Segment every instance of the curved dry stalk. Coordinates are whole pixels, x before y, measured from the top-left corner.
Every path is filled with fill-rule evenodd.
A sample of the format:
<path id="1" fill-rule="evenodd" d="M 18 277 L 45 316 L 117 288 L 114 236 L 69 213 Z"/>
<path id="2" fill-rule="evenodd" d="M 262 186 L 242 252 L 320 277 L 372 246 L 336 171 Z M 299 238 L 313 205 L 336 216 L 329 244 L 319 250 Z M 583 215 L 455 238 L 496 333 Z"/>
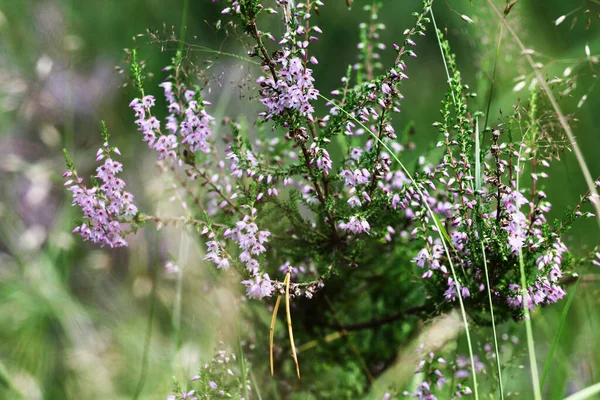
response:
<path id="1" fill-rule="evenodd" d="M 274 336 L 274 332 L 276 321 L 277 314 L 281 299 L 281 295 L 280 294 L 277 298 L 274 308 L 270 328 L 270 367 L 272 377 L 274 374 L 274 367 L 273 348 Z M 286 283 L 287 277 L 284 280 L 284 284 Z"/>
<path id="2" fill-rule="evenodd" d="M 290 307 L 289 294 L 289 290 L 291 278 L 291 273 L 288 271 L 284 280 L 286 283 L 286 313 L 287 323 L 292 354 L 296 367 L 297 376 L 300 380 L 300 374 L 299 365 L 297 357 L 296 350 L 294 342 L 293 335 L 291 316 Z"/>
<path id="3" fill-rule="evenodd" d="M 298 378 L 300 379 L 300 373 L 295 344 L 294 342 L 290 309 L 289 292 L 291 277 L 291 273 L 289 271 L 282 282 L 285 286 L 286 306 L 286 317 L 291 348 L 292 350 L 292 354 L 295 364 Z M 270 365 L 271 375 L 274 376 L 274 362 L 273 353 L 274 333 L 278 309 L 281 301 L 281 294 L 277 298 L 272 317 L 270 328 Z"/>
<path id="4" fill-rule="evenodd" d="M 589 170 L 582 153 L 575 139 L 575 137 L 566 119 L 549 87 L 540 71 L 535 66 L 535 62 L 514 30 L 508 23 L 504 17 L 491 0 L 487 0 L 489 5 L 500 19 L 521 50 L 527 61 L 534 72 L 541 88 L 547 96 L 558 117 L 559 121 L 567 136 L 572 147 L 585 180 L 589 190 L 596 198 L 598 195 L 594 180 Z M 599 228 L 600 226 L 600 204 L 594 201 L 593 205 L 595 209 Z"/>

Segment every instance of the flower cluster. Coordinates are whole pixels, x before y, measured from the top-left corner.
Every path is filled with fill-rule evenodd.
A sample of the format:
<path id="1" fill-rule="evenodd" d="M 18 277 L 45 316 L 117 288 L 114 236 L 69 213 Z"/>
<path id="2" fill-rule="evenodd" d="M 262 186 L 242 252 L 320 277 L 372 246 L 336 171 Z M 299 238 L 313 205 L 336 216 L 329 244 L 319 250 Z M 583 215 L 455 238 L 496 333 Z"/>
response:
<path id="1" fill-rule="evenodd" d="M 166 99 L 169 104 L 168 109 L 170 113 L 166 118 L 167 122 L 166 127 L 173 135 L 178 131 L 183 138 L 181 142 L 192 152 L 201 151 L 208 154 L 211 150 L 211 145 L 208 140 L 213 135 L 210 127 L 211 122 L 214 118 L 207 113 L 204 107 L 210 103 L 202 100 L 197 91 L 188 89 L 183 85 L 176 82 L 166 81 L 160 85 L 164 90 L 164 94 Z"/>
<path id="2" fill-rule="evenodd" d="M 177 162 L 180 167 L 183 163 L 179 155 L 181 145 L 193 153 L 199 150 L 207 154 L 212 150 L 208 139 L 213 135 L 210 126 L 213 119 L 204 108 L 208 103 L 202 100 L 198 91 L 188 89 L 182 84 L 165 81 L 160 85 L 164 90 L 165 98 L 168 103 L 169 114 L 166 118 L 167 122 L 165 126 L 168 133 L 161 134 L 161 121 L 151 114 L 151 109 L 155 104 L 155 98 L 149 94 L 140 98 L 135 98 L 129 105 L 135 112 L 135 116 L 139 119 L 135 121 L 143 135 L 143 140 L 158 153 L 158 160 L 168 159 L 172 163 Z"/>
<path id="3" fill-rule="evenodd" d="M 265 273 L 261 273 L 259 261 L 257 259 L 267 250 L 264 245 L 268 240 L 271 233 L 265 230 L 260 231 L 257 225 L 249 216 L 245 216 L 244 218 L 236 223 L 235 227 L 226 229 L 222 236 L 230 239 L 237 244 L 241 252 L 239 255 L 239 260 L 244 263 L 247 271 L 252 278 L 241 282 L 247 287 L 247 293 L 248 297 L 261 299 L 272 294 L 273 289 L 269 275 Z M 252 215 L 256 214 L 256 209 L 252 209 Z"/>
<path id="4" fill-rule="evenodd" d="M 567 247 L 557 238 L 550 248 L 543 254 L 538 257 L 537 262 L 538 271 L 543 271 L 542 275 L 538 276 L 534 284 L 527 288 L 527 303 L 530 310 L 536 305 L 551 304 L 556 302 L 564 297 L 566 292 L 558 283 L 563 274 L 561 268 L 563 257 L 568 251 Z M 522 291 L 520 285 L 516 284 L 510 284 L 509 288 L 512 293 L 508 295 L 507 300 L 510 306 L 516 308 L 523 308 L 524 306 Z"/>
<path id="5" fill-rule="evenodd" d="M 310 27 L 309 20 L 314 8 L 324 4 L 319 1 L 313 2 L 309 0 L 305 3 L 301 2 L 297 4 L 287 1 L 278 1 L 277 4 L 281 10 L 286 27 L 286 31 L 279 43 L 283 48 L 275 52 L 271 59 L 261 39 L 262 32 L 256 31 L 252 33 L 257 42 L 256 50 L 250 53 L 251 56 L 260 56 L 263 60 L 265 76 L 258 77 L 257 82 L 261 87 L 260 92 L 260 100 L 267 110 L 259 114 L 265 121 L 273 119 L 285 126 L 289 126 L 288 119 L 295 114 L 305 118 L 313 122 L 314 106 L 310 103 L 318 98 L 319 92 L 314 86 L 314 80 L 311 69 L 308 64 L 319 64 L 314 56 L 309 57 L 308 48 L 310 42 L 319 40 L 310 33 L 321 34 L 321 29 L 317 26 Z M 241 18 L 247 18 L 249 23 L 256 17 L 249 13 Z M 265 10 L 272 14 L 278 14 L 276 10 L 270 8 Z M 276 39 L 269 33 L 263 34 L 272 40 Z M 261 5 L 257 10 L 264 10 Z M 228 7 L 228 11 L 234 7 Z M 304 20 L 305 24 L 300 23 Z"/>
<path id="6" fill-rule="evenodd" d="M 280 66 L 275 77 L 261 77 L 256 81 L 262 86 L 260 102 L 266 107 L 267 111 L 261 114 L 267 120 L 272 118 L 276 115 L 281 115 L 287 110 L 296 110 L 302 115 L 312 119 L 314 108 L 310 102 L 317 99 L 319 92 L 313 85 L 312 69 L 305 66 L 299 57 L 290 58 L 291 52 L 286 50 L 275 62 Z"/>
<path id="7" fill-rule="evenodd" d="M 476 176 L 474 161 L 461 152 L 456 159 L 453 154 L 455 148 L 469 146 L 469 141 L 449 141 L 445 123 L 441 129 L 447 138 L 438 145 L 447 148 L 447 155 L 440 165 L 424 173 L 416 186 L 417 191 L 405 190 L 395 201 L 413 208 L 410 215 L 423 222 L 423 228 L 415 228 L 412 232 L 413 236 L 422 238 L 426 244 L 412 260 L 423 271 L 422 278 L 434 280 L 433 287 L 440 283 L 446 286 L 443 296 L 445 301 L 451 302 L 457 299 L 457 278 L 460 282 L 461 294 L 468 304 L 484 300 L 487 295 L 487 273 L 494 304 L 506 306 L 513 316 L 519 317 L 526 302 L 531 311 L 537 305 L 550 305 L 564 297 L 566 291 L 560 285 L 564 267 L 569 262 L 568 250 L 560 237 L 563 226 L 550 226 L 545 216 L 551 210 L 545 194 L 534 185 L 531 190 L 518 187 L 526 165 L 532 162 L 538 169 L 532 176 L 535 182 L 548 175 L 540 169 L 549 167 L 548 160 L 536 154 L 535 148 L 525 145 L 499 144 L 500 130 L 492 131 L 493 145 L 480 157 L 490 159 L 494 162 L 483 162 L 481 175 Z M 431 219 L 431 212 L 441 217 L 442 226 L 446 226 L 448 242 L 445 248 L 442 242 L 447 239 L 440 235 L 436 240 L 426 233 L 430 226 L 438 229 Z M 527 288 L 523 291 L 520 279 L 520 266 L 522 261 L 527 275 Z M 579 210 L 581 202 L 572 218 L 583 216 Z M 589 193 L 581 200 L 593 199 Z M 456 275 L 451 271 L 453 265 Z"/>
<path id="8" fill-rule="evenodd" d="M 438 398 L 435 393 L 441 393 L 443 388 L 451 381 L 457 386 L 452 388 L 453 394 L 456 398 L 460 398 L 473 394 L 471 388 L 463 383 L 471 376 L 471 364 L 467 356 L 457 355 L 455 359 L 449 362 L 445 359 L 436 355 L 434 352 L 429 352 L 419 363 L 415 373 L 419 375 L 423 379 L 417 385 L 413 392 L 404 391 L 403 396 L 421 400 L 437 400 Z M 479 374 L 485 370 L 485 364 L 480 361 L 475 355 L 475 373 Z M 422 351 L 420 346 L 417 351 Z"/>
<path id="9" fill-rule="evenodd" d="M 149 147 L 157 151 L 159 160 L 167 159 L 175 163 L 178 159 L 177 151 L 178 143 L 177 137 L 173 134 L 165 135 L 161 135 L 160 130 L 160 121 L 155 117 L 150 114 L 150 110 L 155 104 L 155 97 L 148 95 L 140 99 L 136 98 L 128 105 L 135 111 L 135 115 L 138 119 L 135 121 L 143 135 L 143 140 L 147 143 Z"/>
<path id="10" fill-rule="evenodd" d="M 223 349 L 224 344 L 220 341 L 220 347 L 211 361 L 201 366 L 199 372 L 191 378 L 184 389 L 176 379 L 175 383 L 174 394 L 166 397 L 167 400 L 206 400 L 218 398 L 242 398 L 243 394 L 252 390 L 247 374 L 247 361 L 243 358 L 238 358 L 236 354 Z"/>
<path id="11" fill-rule="evenodd" d="M 126 183 L 117 176 L 123 169 L 122 163 L 112 159 L 112 153 L 120 155 L 119 149 L 110 147 L 106 141 L 102 148 L 98 149 L 96 161 L 104 160 L 103 164 L 96 168 L 96 184 L 91 188 L 84 186 L 82 178 L 78 176 L 73 164 L 65 153 L 68 169 L 62 176 L 68 179 L 65 184 L 72 193 L 73 200 L 71 204 L 82 209 L 84 221 L 74 229 L 72 233 L 79 233 L 82 238 L 104 246 L 115 247 L 128 246 L 124 236 L 130 231 L 124 226 L 136 216 L 138 210 L 133 201 L 133 194 L 124 190 Z M 109 134 L 105 134 L 107 140 Z"/>

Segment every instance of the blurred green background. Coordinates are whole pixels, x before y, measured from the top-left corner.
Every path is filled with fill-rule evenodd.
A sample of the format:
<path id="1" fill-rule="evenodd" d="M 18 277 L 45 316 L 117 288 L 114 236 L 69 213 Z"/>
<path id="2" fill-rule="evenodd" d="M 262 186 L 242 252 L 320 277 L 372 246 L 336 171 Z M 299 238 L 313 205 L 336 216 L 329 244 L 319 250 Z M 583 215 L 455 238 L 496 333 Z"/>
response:
<path id="1" fill-rule="evenodd" d="M 117 67 L 125 67 L 126 48 L 138 47 L 156 86 L 163 78 L 160 69 L 169 63 L 177 42 L 152 43 L 147 29 L 164 38 L 180 34 L 184 0 L 107 0 L 100 2 L 69 0 L 0 0 L 0 399 L 11 398 L 15 389 L 29 399 L 131 399 L 141 377 L 145 377 L 142 398 L 163 398 L 170 393 L 173 374 L 182 379 L 193 375 L 201 361 L 211 356 L 217 341 L 231 339 L 235 344 L 243 327 L 236 317 L 240 301 L 238 284 L 222 282 L 202 259 L 202 251 L 195 238 L 174 231 L 139 232 L 126 250 L 98 249 L 69 234 L 76 216 L 60 178 L 64 168 L 61 149 L 66 146 L 84 175 L 92 171 L 95 151 L 100 145 L 99 120 L 106 120 L 114 142 L 122 151 L 126 179 L 142 210 L 161 210 L 166 215 L 180 212 L 163 189 L 169 183 L 154 166 L 154 156 L 140 139 L 127 105 L 135 94 Z M 600 40 L 600 8 L 595 2 L 549 0 L 542 2 L 518 1 L 507 18 L 527 47 L 536 50 L 535 57 L 547 78 L 562 77 L 567 66 L 577 78 L 559 101 L 564 112 L 576 114 L 572 125 L 593 177 L 600 175 L 600 112 L 600 92 L 596 86 Z M 553 361 L 544 398 L 557 399 L 600 380 L 598 288 L 595 272 L 590 269 L 580 283 Z M 485 111 L 500 24 L 485 1 L 435 1 L 434 8 L 440 29 L 446 30 L 463 77 L 476 95 L 470 109 Z M 439 116 L 439 104 L 446 91 L 445 72 L 432 28 L 428 27 L 429 34 L 417 42 L 417 59 L 408 61 L 408 82 L 403 86 L 404 106 L 395 130 L 414 122 L 417 147 L 428 150 L 437 132 L 431 125 Z M 369 17 L 361 8 L 372 2 L 356 0 L 350 12 L 342 0 L 328 0 L 316 20 L 324 32 L 321 42 L 311 48 L 320 63 L 314 67 L 318 88 L 325 94 L 336 88 L 347 67 L 357 60 L 358 25 Z M 489 123 L 495 123 L 501 111 L 509 115 L 514 104 L 527 97 L 527 90 L 512 91 L 521 75 L 529 82 L 534 75 L 511 38 L 503 35 Z M 208 100 L 226 107 L 230 116 L 239 112 L 239 98 L 249 93 L 237 86 L 248 67 L 236 59 L 220 58 L 192 47 L 187 55 L 199 65 L 210 59 Z M 224 5 L 206 0 L 189 0 L 186 42 L 243 55 L 246 50 L 237 38 L 214 26 Z M 557 218 L 568 205 L 574 206 L 587 188 L 573 154 L 566 150 L 552 168 L 545 188 Z M 412 13 L 422 6 L 418 0 L 387 0 L 378 19 L 387 26 L 380 40 L 389 46 L 382 54 L 384 64 L 394 57 L 390 44 L 402 41 L 402 31 L 413 25 Z M 539 362 L 542 368 L 565 302 L 535 313 L 534 326 Z M 566 241 L 576 255 L 585 255 L 599 243 L 600 231 L 595 219 L 577 222 Z M 509 390 L 529 399 L 529 379 L 516 374 L 527 359 L 515 358 Z M 177 260 L 185 275 L 167 275 L 162 268 L 168 260 Z M 268 21 L 272 33 L 281 35 L 283 28 L 275 17 Z M 150 349 L 144 362 L 144 341 L 149 328 L 152 332 Z M 521 336 L 522 326 L 501 327 Z M 569 12 L 569 17 L 557 27 L 553 21 Z M 153 324 L 148 327 L 149 310 L 156 312 Z M 259 385 L 269 385 L 267 377 L 258 377 Z M 475 22 L 469 25 L 460 15 L 467 15 Z M 254 343 L 263 352 L 268 343 Z M 591 25 L 586 29 L 586 17 L 591 16 Z M 505 2 L 495 1 L 502 10 Z M 592 50 L 588 58 L 584 46 Z"/>

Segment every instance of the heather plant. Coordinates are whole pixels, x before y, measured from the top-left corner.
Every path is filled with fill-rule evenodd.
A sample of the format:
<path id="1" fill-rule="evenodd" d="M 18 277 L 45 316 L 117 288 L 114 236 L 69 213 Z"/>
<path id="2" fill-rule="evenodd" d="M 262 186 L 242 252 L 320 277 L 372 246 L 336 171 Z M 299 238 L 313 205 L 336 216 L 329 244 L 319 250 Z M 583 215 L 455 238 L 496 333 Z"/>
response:
<path id="1" fill-rule="evenodd" d="M 83 216 L 73 231 L 83 239 L 109 248 L 128 246 L 127 237 L 141 228 L 175 226 L 192 233 L 206 246 L 198 264 L 213 265 L 223 276 L 234 276 L 243 289 L 242 316 L 252 327 L 244 339 L 256 341 L 236 355 L 222 351 L 184 386 L 176 379 L 173 399 L 212 398 L 260 398 L 260 389 L 249 384 L 249 370 L 264 375 L 270 368 L 276 392 L 286 399 L 299 390 L 325 398 L 358 398 L 375 386 L 386 399 L 395 394 L 421 399 L 479 397 L 480 385 L 505 398 L 496 325 L 510 320 L 523 321 L 530 333 L 531 314 L 564 298 L 580 266 L 600 262 L 598 250 L 583 258 L 571 254 L 563 237 L 577 219 L 595 217 L 598 178 L 561 219 L 550 220 L 551 199 L 544 193 L 550 164 L 567 148 L 563 140 L 553 136 L 552 122 L 565 116 L 546 116 L 556 101 L 546 81 L 533 81 L 524 100 L 494 123 L 488 120 L 489 110 L 480 110 L 462 76 L 445 34 L 436 27 L 431 0 L 424 0 L 411 28 L 395 33 L 399 43 L 380 43 L 380 32 L 387 28 L 377 20 L 384 2 L 366 7 L 368 22 L 361 25 L 357 62 L 340 73 L 340 86 L 325 96 L 312 69 L 319 63 L 312 51 L 324 33 L 316 21 L 323 2 L 279 0 L 272 4 L 258 0 L 223 0 L 220 24 L 240 34 L 248 52 L 241 62 L 254 67 L 249 101 L 260 105 L 259 115 L 228 115 L 217 120 L 198 66 L 180 49 L 161 73 L 159 85 L 149 78 L 137 50 L 129 52 L 131 86 L 139 93 L 129 104 L 140 138 L 155 154 L 161 172 L 175 177 L 183 214 L 165 216 L 137 206 L 119 175 L 125 166 L 115 159 L 122 153 L 110 144 L 107 124 L 102 123 L 103 145 L 96 154 L 99 165 L 89 183 L 80 176 L 66 152 L 66 185 Z M 427 149 L 414 144 L 414 127 L 400 124 L 404 100 L 402 91 L 418 52 L 418 41 L 427 34 L 436 36 L 447 76 L 448 90 L 440 106 L 439 121 L 431 121 L 438 137 L 436 146 Z M 395 360 L 394 348 L 417 337 L 424 323 L 454 312 L 459 312 L 467 346 L 466 355 L 451 358 L 426 351 L 416 368 L 418 381 L 412 389 L 393 390 L 383 395 L 375 381 Z M 487 376 L 478 357 L 472 331 L 485 332 L 491 326 L 493 340 L 486 346 Z M 270 33 L 260 28 L 270 18 L 284 25 L 281 34 Z M 535 397 L 539 398 L 539 376 L 532 360 L 531 371 Z M 332 387 L 323 376 L 333 379 L 343 371 L 345 383 Z M 278 321 L 278 309 L 285 302 L 285 330 Z M 217 123 L 230 130 L 227 135 L 214 134 Z M 393 52 L 392 63 L 382 61 L 382 52 Z M 341 350 L 340 341 L 349 342 L 352 352 Z M 529 357 L 536 359 L 529 334 Z M 298 378 L 309 384 L 298 390 Z M 477 383 L 484 376 L 493 384 Z"/>

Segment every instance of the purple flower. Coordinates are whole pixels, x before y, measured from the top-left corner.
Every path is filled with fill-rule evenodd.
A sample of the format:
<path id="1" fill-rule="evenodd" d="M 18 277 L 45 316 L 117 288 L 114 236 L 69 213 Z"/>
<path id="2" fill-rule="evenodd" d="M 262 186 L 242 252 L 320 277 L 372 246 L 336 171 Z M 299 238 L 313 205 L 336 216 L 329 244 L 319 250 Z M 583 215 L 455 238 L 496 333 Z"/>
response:
<path id="1" fill-rule="evenodd" d="M 370 226 L 368 222 L 363 218 L 358 218 L 353 215 L 347 223 L 342 222 L 338 224 L 338 229 L 349 231 L 357 235 L 361 233 L 367 232 L 370 230 Z"/>
<path id="2" fill-rule="evenodd" d="M 182 399 L 187 399 L 195 394 L 195 390 L 191 390 L 188 392 L 182 392 Z"/>
<path id="3" fill-rule="evenodd" d="M 328 174 L 331 170 L 333 166 L 332 161 L 330 157 L 328 152 L 324 149 L 320 149 L 319 154 L 318 152 L 317 158 L 316 165 L 317 163 L 317 168 L 322 171 L 324 175 L 328 175 Z"/>
<path id="4" fill-rule="evenodd" d="M 89 189 L 83 184 L 83 180 L 77 176 L 76 170 L 65 171 L 64 177 L 69 178 L 65 184 L 72 193 L 73 198 L 72 205 L 80 207 L 84 215 L 84 222 L 73 230 L 73 233 L 79 233 L 83 239 L 98 243 L 103 246 L 116 247 L 128 246 L 123 236 L 128 232 L 124 227 L 139 211 L 133 202 L 134 198 L 132 194 L 124 190 L 125 182 L 116 176 L 122 169 L 122 164 L 111 159 L 111 151 L 117 153 L 116 149 L 110 148 L 106 142 L 96 155 L 98 160 L 104 159 L 104 163 L 96 169 L 96 177 L 99 181 L 99 186 Z"/>
<path id="5" fill-rule="evenodd" d="M 513 253 L 518 253 L 519 251 L 523 246 L 525 242 L 525 238 L 521 237 L 517 234 L 510 234 L 508 238 L 508 244 L 510 248 Z"/>
<path id="6" fill-rule="evenodd" d="M 347 202 L 348 204 L 351 208 L 363 206 L 359 198 L 355 195 L 356 196 L 352 196 Z"/>
<path id="7" fill-rule="evenodd" d="M 166 263 L 164 268 L 167 273 L 172 274 L 178 272 L 179 268 L 179 267 L 170 261 Z"/>
<path id="8" fill-rule="evenodd" d="M 310 102 L 317 99 L 319 92 L 313 85 L 314 80 L 311 69 L 304 66 L 300 58 L 296 57 L 289 59 L 287 58 L 292 54 L 287 50 L 283 56 L 275 61 L 280 65 L 276 78 L 270 77 L 261 77 L 256 81 L 263 87 L 261 90 L 261 103 L 266 106 L 267 112 L 261 113 L 267 120 L 276 115 L 280 115 L 286 110 L 295 110 L 312 120 L 312 115 L 314 109 Z"/>
<path id="9" fill-rule="evenodd" d="M 175 86 L 180 84 L 167 81 L 159 84 L 164 90 L 165 98 L 169 104 L 168 109 L 170 113 L 166 119 L 167 123 L 165 127 L 171 133 L 167 134 L 161 134 L 161 122 L 155 117 L 150 115 L 150 110 L 155 104 L 154 96 L 145 96 L 141 99 L 134 99 L 129 105 L 134 109 L 137 120 L 135 121 L 143 135 L 143 140 L 148 143 L 149 147 L 157 151 L 159 160 L 167 159 L 172 163 L 182 165 L 183 161 L 179 158 L 178 153 L 180 144 L 177 136 L 181 136 L 181 143 L 191 152 L 201 151 L 208 154 L 212 148 L 208 140 L 212 135 L 211 126 L 213 118 L 207 114 L 203 107 L 204 105 L 195 100 L 196 92 L 181 86 L 177 87 L 177 92 L 174 91 Z M 184 92 L 183 99 L 178 98 L 176 93 Z"/>
<path id="10" fill-rule="evenodd" d="M 270 279 L 268 274 L 260 275 L 256 274 L 253 279 L 246 280 L 242 281 L 242 284 L 246 285 L 247 291 L 247 296 L 250 298 L 256 298 L 261 299 L 265 297 L 271 296 L 273 291 L 273 287 Z"/>

